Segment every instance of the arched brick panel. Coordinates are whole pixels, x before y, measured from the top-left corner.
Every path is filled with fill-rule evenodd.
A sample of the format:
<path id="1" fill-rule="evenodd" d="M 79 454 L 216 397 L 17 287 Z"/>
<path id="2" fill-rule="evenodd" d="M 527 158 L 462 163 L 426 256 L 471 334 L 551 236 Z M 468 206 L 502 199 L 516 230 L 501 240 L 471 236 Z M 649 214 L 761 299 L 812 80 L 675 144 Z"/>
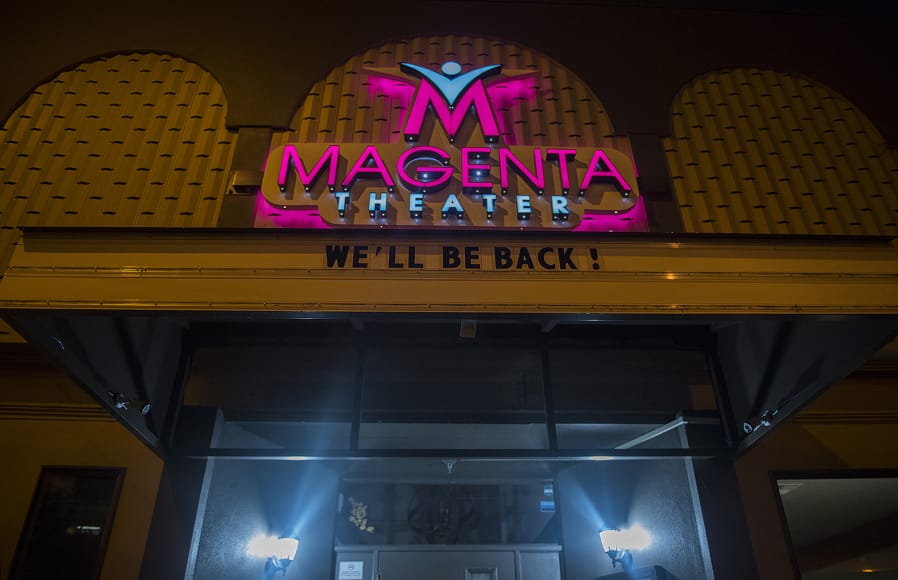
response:
<path id="1" fill-rule="evenodd" d="M 215 225 L 235 139 L 225 128 L 226 99 L 217 81 L 200 66 L 170 55 L 134 53 L 100 58 L 80 65 L 35 88 L 7 120 L 0 131 L 0 273 L 5 266 L 18 235 L 17 226 L 131 226 L 182 227 Z"/>
<path id="2" fill-rule="evenodd" d="M 868 119 L 847 100 L 825 87 L 800 76 L 768 70 L 743 68 L 709 73 L 685 85 L 672 107 L 672 135 L 664 141 L 669 168 L 686 231 L 704 233 L 898 235 L 898 156 Z"/>

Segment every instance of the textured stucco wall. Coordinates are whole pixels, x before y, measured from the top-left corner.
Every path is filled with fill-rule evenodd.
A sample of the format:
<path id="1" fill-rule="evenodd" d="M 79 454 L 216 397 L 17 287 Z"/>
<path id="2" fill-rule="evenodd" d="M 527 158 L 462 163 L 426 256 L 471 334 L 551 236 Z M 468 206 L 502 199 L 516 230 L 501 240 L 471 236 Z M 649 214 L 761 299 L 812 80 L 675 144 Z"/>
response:
<path id="1" fill-rule="evenodd" d="M 248 542 L 258 534 L 297 537 L 300 542 L 296 558 L 286 572 L 286 579 L 326 580 L 330 577 L 333 558 L 333 530 L 337 507 L 338 476 L 335 470 L 315 463 L 220 460 L 215 463 L 194 575 L 195 580 L 240 580 L 263 577 L 264 560 L 247 555 Z"/>
<path id="2" fill-rule="evenodd" d="M 676 580 L 698 580 L 706 577 L 703 561 L 703 550 L 696 521 L 685 460 L 671 459 L 656 461 L 587 462 L 563 471 L 558 476 L 558 491 L 563 528 L 566 577 L 570 579 L 590 579 L 615 572 L 608 557 L 602 552 L 597 531 L 605 527 L 624 528 L 638 524 L 652 535 L 652 546 L 633 554 L 636 567 L 661 566 Z"/>

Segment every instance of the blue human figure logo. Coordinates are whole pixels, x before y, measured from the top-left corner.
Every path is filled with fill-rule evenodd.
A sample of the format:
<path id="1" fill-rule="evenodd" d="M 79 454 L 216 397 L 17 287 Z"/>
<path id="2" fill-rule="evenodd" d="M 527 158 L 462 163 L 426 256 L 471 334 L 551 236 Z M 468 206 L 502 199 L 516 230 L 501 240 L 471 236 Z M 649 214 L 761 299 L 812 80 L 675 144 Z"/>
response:
<path id="1" fill-rule="evenodd" d="M 479 121 L 485 138 L 489 141 L 497 140 L 500 132 L 483 83 L 484 76 L 498 73 L 501 69 L 501 65 L 489 65 L 475 69 L 463 74 L 460 63 L 450 61 L 443 64 L 440 71 L 434 71 L 414 64 L 402 62 L 399 66 L 403 72 L 423 78 L 410 108 L 404 132 L 407 140 L 415 140 L 420 133 L 424 116 L 431 109 L 447 132 L 451 143 L 461 125 L 463 119 L 468 111 L 473 111 Z"/>
<path id="2" fill-rule="evenodd" d="M 474 82 L 491 74 L 498 73 L 503 65 L 490 65 L 474 69 L 461 75 L 461 65 L 453 61 L 448 61 L 442 65 L 439 72 L 413 64 L 404 62 L 400 63 L 401 70 L 425 79 L 439 91 L 450 107 L 454 107 L 459 98 Z"/>

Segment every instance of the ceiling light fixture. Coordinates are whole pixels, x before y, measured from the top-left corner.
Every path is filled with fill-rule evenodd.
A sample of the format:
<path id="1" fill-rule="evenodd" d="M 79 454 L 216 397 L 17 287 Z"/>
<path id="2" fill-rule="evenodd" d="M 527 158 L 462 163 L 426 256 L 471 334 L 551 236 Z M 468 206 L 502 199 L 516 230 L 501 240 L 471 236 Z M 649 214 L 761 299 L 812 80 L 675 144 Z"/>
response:
<path id="1" fill-rule="evenodd" d="M 631 570 L 633 563 L 632 551 L 646 549 L 651 543 L 651 538 L 648 532 L 639 526 L 634 526 L 623 530 L 617 529 L 608 529 L 600 531 L 599 535 L 603 551 L 611 558 L 613 568 L 619 563 L 624 570 Z"/>

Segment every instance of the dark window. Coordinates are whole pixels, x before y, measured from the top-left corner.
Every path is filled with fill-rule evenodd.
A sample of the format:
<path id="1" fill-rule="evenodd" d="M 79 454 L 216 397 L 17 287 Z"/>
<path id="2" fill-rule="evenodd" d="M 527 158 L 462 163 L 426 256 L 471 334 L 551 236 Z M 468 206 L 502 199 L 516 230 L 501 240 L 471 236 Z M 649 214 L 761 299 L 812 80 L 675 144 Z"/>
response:
<path id="1" fill-rule="evenodd" d="M 75 468 L 44 468 L 41 473 L 29 513 L 16 554 L 11 580 L 90 580 L 98 578 L 125 469 Z"/>
<path id="2" fill-rule="evenodd" d="M 318 449 L 349 448 L 356 375 L 356 350 L 350 346 L 320 346 L 289 344 L 204 347 L 196 350 L 184 399 L 185 405 L 214 407 L 221 410 L 225 419 L 221 424 L 216 446 L 226 448 L 291 448 L 312 440 Z"/>
<path id="3" fill-rule="evenodd" d="M 510 420 L 515 414 L 542 417 L 544 406 L 540 354 L 537 349 L 518 346 L 511 348 L 478 345 L 464 346 L 420 347 L 415 344 L 402 347 L 370 348 L 366 358 L 363 409 L 366 414 L 397 414 L 426 421 L 432 420 L 430 414 L 445 420 L 447 416 L 463 416 L 501 414 Z"/>
<path id="4" fill-rule="evenodd" d="M 547 447 L 543 387 L 539 350 L 534 348 L 514 347 L 444 345 L 439 347 L 410 345 L 403 347 L 370 348 L 366 353 L 359 447 L 368 449 L 389 448 L 492 448 L 543 449 Z"/>
<path id="5" fill-rule="evenodd" d="M 418 324 L 380 320 L 350 322 L 343 320 L 196 325 L 192 363 L 183 401 L 184 407 L 206 407 L 220 414 L 212 448 L 281 450 L 285 456 L 315 455 L 321 451 L 442 449 L 531 451 L 563 449 L 601 456 L 600 449 L 718 449 L 723 442 L 714 388 L 706 365 L 707 330 L 676 326 L 545 324 L 525 321 L 481 321 L 463 337 L 464 320 L 431 321 Z M 181 425 L 193 425 L 190 414 L 181 413 Z"/>
<path id="6" fill-rule="evenodd" d="M 201 348 L 194 353 L 191 374 L 183 402 L 188 405 L 206 405 L 221 408 L 229 419 L 250 420 L 261 418 L 295 420 L 309 414 L 339 415 L 352 409 L 356 366 L 356 351 L 350 347 L 295 345 L 242 345 L 221 347 Z"/>
<path id="7" fill-rule="evenodd" d="M 714 392 L 703 351 L 631 346 L 624 348 L 599 344 L 590 348 L 580 347 L 553 348 L 549 351 L 553 394 L 559 447 L 563 449 L 614 448 L 618 449 L 712 447 L 720 443 L 719 424 Z"/>
<path id="8" fill-rule="evenodd" d="M 651 414 L 671 418 L 678 412 L 714 410 L 716 406 L 710 378 L 707 372 L 704 352 L 667 349 L 593 347 L 595 348 L 553 348 L 550 352 L 555 407 L 558 412 L 578 412 L 584 409 L 593 409 L 606 414 L 621 413 L 629 414 L 636 413 Z"/>

